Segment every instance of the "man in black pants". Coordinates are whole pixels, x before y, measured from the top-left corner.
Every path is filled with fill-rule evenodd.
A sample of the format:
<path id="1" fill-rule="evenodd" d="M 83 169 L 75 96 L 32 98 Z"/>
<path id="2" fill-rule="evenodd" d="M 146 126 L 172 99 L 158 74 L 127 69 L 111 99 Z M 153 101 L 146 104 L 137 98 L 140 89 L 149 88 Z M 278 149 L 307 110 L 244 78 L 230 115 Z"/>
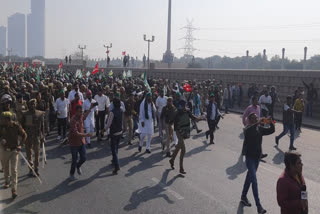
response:
<path id="1" fill-rule="evenodd" d="M 208 139 L 209 134 L 210 136 L 210 144 L 214 144 L 214 132 L 216 128 L 216 124 L 217 124 L 221 115 L 220 111 L 219 111 L 217 103 L 215 101 L 215 95 L 212 93 L 210 96 L 210 100 L 207 109 L 207 120 L 209 129 L 206 133 L 206 138 Z"/>
<path id="2" fill-rule="evenodd" d="M 110 106 L 110 102 L 108 97 L 107 96 L 103 94 L 103 92 L 102 88 L 100 88 L 98 89 L 98 93 L 99 94 L 95 95 L 94 99 L 98 104 L 98 114 L 97 112 L 95 116 L 96 124 L 96 137 L 97 135 L 99 142 L 103 136 L 103 133 L 99 133 L 101 132 L 99 131 L 104 129 L 105 119 L 106 114 L 109 106 Z"/>

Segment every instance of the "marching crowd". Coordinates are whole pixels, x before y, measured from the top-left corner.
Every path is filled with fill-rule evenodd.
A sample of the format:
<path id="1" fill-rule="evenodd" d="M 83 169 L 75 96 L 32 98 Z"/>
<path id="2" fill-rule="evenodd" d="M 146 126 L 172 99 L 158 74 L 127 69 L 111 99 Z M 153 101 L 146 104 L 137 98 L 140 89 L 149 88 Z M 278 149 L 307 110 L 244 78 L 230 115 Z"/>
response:
<path id="1" fill-rule="evenodd" d="M 242 106 L 244 92 L 241 84 L 225 84 L 215 80 L 174 82 L 162 79 L 151 79 L 135 77 L 111 76 L 102 77 L 94 76 L 75 78 L 75 71 L 69 71 L 62 74 L 52 70 L 43 69 L 41 73 L 28 69 L 18 72 L 14 69 L 0 67 L 1 86 L 0 97 L 1 101 L 0 136 L 0 154 L 2 169 L 4 173 L 6 189 L 11 186 L 13 198 L 17 197 L 18 165 L 19 155 L 23 156 L 20 147 L 25 146 L 27 164 L 30 170 L 29 175 L 40 178 L 39 164 L 41 148 L 45 154 L 45 139 L 57 128 L 57 141 L 62 145 L 69 145 L 72 158 L 70 173 L 70 179 L 75 180 L 75 173 L 82 175 L 81 165 L 86 161 L 86 150 L 91 148 L 91 138 L 96 136 L 98 141 L 109 140 L 112 154 L 113 173 L 117 175 L 121 164 L 118 159 L 118 148 L 121 140 L 131 146 L 134 138 L 139 137 L 138 151 L 141 152 L 145 144 L 145 153 L 151 153 L 151 141 L 157 126 L 162 148 L 169 160 L 170 167 L 175 170 L 175 159 L 180 151 L 179 166 L 179 173 L 186 174 L 183 161 L 186 150 L 184 141 L 190 137 L 190 132 L 195 128 L 198 134 L 203 131 L 197 127 L 197 122 L 201 120 L 207 121 L 208 129 L 205 134 L 210 144 L 214 144 L 214 133 L 219 127 L 219 122 L 233 105 Z M 258 187 L 256 173 L 261 159 L 268 155 L 262 153 L 262 136 L 272 134 L 275 130 L 273 115 L 275 103 L 280 102 L 275 87 L 264 86 L 261 92 L 254 83 L 248 90 L 248 95 L 250 102 L 243 115 L 244 139 L 242 153 L 246 158 L 246 163 L 248 170 L 241 197 L 241 203 L 245 206 L 252 206 L 246 195 L 251 184 L 258 213 L 266 213 L 259 200 Z M 275 137 L 275 144 L 279 144 L 280 139 L 290 131 L 290 145 L 284 159 L 286 169 L 279 179 L 277 187 L 278 202 L 281 208 L 281 213 L 299 214 L 307 213 L 308 207 L 306 198 L 300 197 L 306 186 L 302 174 L 301 155 L 291 151 L 296 149 L 294 145 L 294 139 L 296 132 L 301 132 L 302 116 L 305 102 L 303 98 L 304 93 L 302 88 L 298 88 L 294 96 L 288 96 L 283 106 L 283 131 L 280 135 Z M 312 104 L 317 97 L 317 93 L 312 84 L 308 85 L 304 83 L 307 89 L 307 115 L 312 117 Z M 171 152 L 171 144 L 176 146 Z"/>

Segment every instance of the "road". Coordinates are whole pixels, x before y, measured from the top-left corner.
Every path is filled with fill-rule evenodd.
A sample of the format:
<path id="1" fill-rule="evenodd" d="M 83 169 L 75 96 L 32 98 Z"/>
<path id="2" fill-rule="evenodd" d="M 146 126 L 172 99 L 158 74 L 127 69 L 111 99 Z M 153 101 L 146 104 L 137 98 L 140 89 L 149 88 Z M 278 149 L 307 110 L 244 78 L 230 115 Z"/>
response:
<path id="1" fill-rule="evenodd" d="M 77 181 L 69 182 L 68 178 L 71 159 L 69 147 L 59 147 L 54 140 L 56 136 L 52 134 L 48 139 L 47 148 L 47 154 L 48 164 L 40 172 L 44 184 L 40 185 L 37 179 L 27 177 L 28 169 L 22 161 L 19 165 L 19 179 L 18 192 L 19 196 L 15 201 L 11 200 L 11 190 L 0 189 L 0 203 L 1 213 L 7 214 L 16 213 L 33 213 L 50 214 L 61 213 L 66 214 L 77 213 L 81 214 L 96 213 L 108 213 L 112 214 L 129 213 L 136 213 L 153 214 L 157 213 L 192 214 L 221 214 L 226 213 L 235 214 L 250 214 L 257 213 L 255 206 L 250 208 L 239 206 L 239 200 L 246 173 L 246 167 L 240 155 L 243 140 L 241 120 L 238 114 L 228 114 L 220 124 L 220 129 L 215 132 L 215 145 L 209 145 L 203 132 L 198 135 L 193 131 L 190 139 L 186 140 L 187 153 L 185 159 L 185 169 L 187 173 L 184 177 L 178 174 L 178 169 L 172 171 L 169 166 L 168 159 L 162 151 L 156 134 L 152 142 L 152 154 L 137 151 L 137 138 L 132 147 L 122 143 L 119 152 L 121 170 L 117 176 L 112 175 L 111 156 L 109 145 L 105 142 L 93 142 L 93 148 L 87 150 L 87 161 L 83 166 L 83 176 L 77 176 Z M 280 213 L 276 198 L 276 182 L 284 168 L 283 155 L 289 146 L 289 137 L 285 136 L 280 142 L 279 148 L 275 148 L 274 138 L 275 134 L 263 138 L 263 151 L 269 155 L 260 165 L 257 173 L 260 198 L 262 205 L 271 214 Z M 301 135 L 296 139 L 295 144 L 301 154 L 304 166 L 303 171 L 306 181 L 309 194 L 309 213 L 319 213 L 320 209 L 320 158 L 319 131 L 304 128 Z M 282 124 L 276 123 L 276 135 L 282 131 Z M 248 194 L 249 200 L 254 204 L 253 195 L 251 189 Z M 205 122 L 200 122 L 199 127 L 206 131 L 207 127 Z M 0 186 L 4 185 L 3 174 L 0 174 Z M 178 157 L 175 164 L 178 166 Z"/>

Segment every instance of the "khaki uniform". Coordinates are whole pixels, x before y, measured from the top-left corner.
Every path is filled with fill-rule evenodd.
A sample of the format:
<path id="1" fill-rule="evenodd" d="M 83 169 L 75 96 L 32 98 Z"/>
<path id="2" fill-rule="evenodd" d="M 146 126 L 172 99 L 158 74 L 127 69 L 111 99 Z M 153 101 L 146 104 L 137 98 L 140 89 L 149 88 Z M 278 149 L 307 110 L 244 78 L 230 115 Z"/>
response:
<path id="1" fill-rule="evenodd" d="M 27 159 L 31 166 L 34 166 L 34 169 L 37 170 L 39 165 L 40 148 L 41 142 L 44 138 L 44 112 L 36 110 L 32 111 L 31 109 L 23 114 L 22 125 L 24 128 L 28 136 L 26 143 L 26 149 Z M 32 150 L 33 150 L 35 157 L 34 164 L 32 161 Z"/>
<path id="2" fill-rule="evenodd" d="M 0 144 L 0 156 L 3 167 L 4 172 L 5 184 L 9 184 L 10 182 L 10 177 L 11 179 L 11 184 L 12 192 L 16 192 L 17 190 L 18 174 L 18 158 L 19 152 L 17 151 L 17 147 L 20 146 L 20 142 L 19 137 L 25 138 L 26 134 L 22 127 L 16 122 L 11 122 L 13 123 L 9 126 L 1 126 L 0 131 L 1 140 L 4 139 L 6 140 L 6 144 Z M 11 169 L 9 172 L 9 168 L 11 168 Z M 10 176 L 10 171 L 11 171 L 11 175 Z"/>

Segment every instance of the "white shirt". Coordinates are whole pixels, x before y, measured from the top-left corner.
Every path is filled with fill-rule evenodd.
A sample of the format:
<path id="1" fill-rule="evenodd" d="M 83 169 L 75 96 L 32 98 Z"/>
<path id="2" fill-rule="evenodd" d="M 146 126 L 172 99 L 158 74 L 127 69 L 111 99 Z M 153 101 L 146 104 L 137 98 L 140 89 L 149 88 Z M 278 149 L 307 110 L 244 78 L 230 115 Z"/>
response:
<path id="1" fill-rule="evenodd" d="M 121 101 L 120 100 L 121 105 L 120 108 L 122 112 L 125 112 L 126 111 L 125 106 L 125 104 Z M 112 102 L 109 107 L 109 109 L 111 112 L 114 108 L 114 106 Z"/>
<path id="2" fill-rule="evenodd" d="M 165 96 L 163 97 L 159 96 L 156 100 L 156 107 L 158 108 L 158 112 L 161 113 L 164 106 L 165 107 L 167 104 L 167 97 Z"/>
<path id="3" fill-rule="evenodd" d="M 86 124 L 88 124 L 93 123 L 94 125 L 94 112 L 97 111 L 97 107 L 98 106 L 94 107 L 86 118 L 84 122 Z M 83 104 L 83 110 L 86 111 L 90 110 L 91 105 L 92 103 L 96 103 L 97 102 L 93 99 L 92 98 L 91 103 L 89 99 L 86 99 L 84 103 Z"/>
<path id="4" fill-rule="evenodd" d="M 268 111 L 268 109 L 266 105 L 264 104 L 270 104 L 272 103 L 272 99 L 270 95 L 266 96 L 265 95 L 261 95 L 258 102 L 261 104 L 261 108 Z"/>
<path id="5" fill-rule="evenodd" d="M 57 118 L 67 118 L 68 115 L 70 102 L 68 102 L 70 101 L 66 98 L 65 97 L 63 101 L 61 98 L 58 98 L 55 103 L 55 104 L 54 108 L 56 112 L 60 112 L 59 113 L 57 116 Z"/>
<path id="6" fill-rule="evenodd" d="M 71 90 L 73 91 L 69 92 L 68 99 L 70 103 L 75 99 L 75 94 L 78 93 L 79 97 L 83 104 L 84 100 L 84 98 L 82 93 L 78 90 L 77 93 L 75 90 Z"/>
<path id="7" fill-rule="evenodd" d="M 102 94 L 102 95 L 103 96 L 95 95 L 94 99 L 97 103 L 98 101 L 98 111 L 105 111 L 107 106 L 109 109 L 110 104 L 110 100 L 109 99 L 106 95 Z"/>

